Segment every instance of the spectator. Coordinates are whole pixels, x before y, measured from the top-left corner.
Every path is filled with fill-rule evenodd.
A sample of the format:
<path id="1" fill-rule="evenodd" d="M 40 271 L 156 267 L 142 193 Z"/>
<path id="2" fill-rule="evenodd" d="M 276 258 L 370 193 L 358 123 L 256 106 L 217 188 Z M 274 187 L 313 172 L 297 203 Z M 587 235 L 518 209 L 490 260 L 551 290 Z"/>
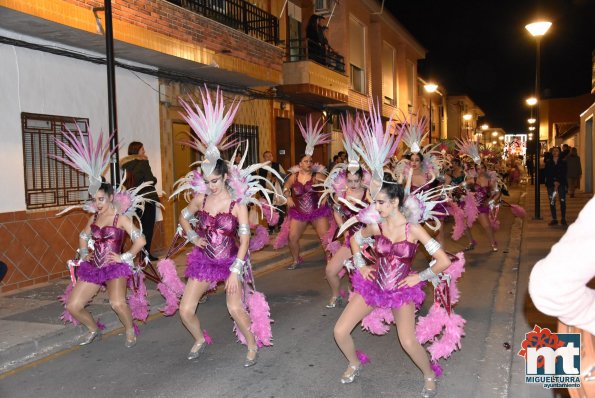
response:
<path id="1" fill-rule="evenodd" d="M 306 31 L 306 35 L 308 47 L 308 57 L 313 60 L 321 64 L 325 64 L 325 57 L 324 44 L 325 38 L 322 29 L 322 24 L 324 17 L 320 15 L 314 14 L 309 19 Z"/>
<path id="2" fill-rule="evenodd" d="M 550 151 L 551 157 L 546 161 L 545 170 L 545 182 L 547 189 L 550 202 L 550 208 L 552 217 L 552 221 L 548 224 L 551 226 L 558 225 L 556 210 L 556 198 L 558 197 L 560 201 L 561 217 L 561 225 L 566 226 L 566 203 L 567 177 L 566 162 L 563 161 L 561 157 L 561 152 L 559 147 L 552 147 Z"/>
<path id="3" fill-rule="evenodd" d="M 333 160 L 329 163 L 328 167 L 328 171 L 332 170 L 337 164 L 341 163 L 339 155 L 338 154 L 333 156 Z"/>
<path id="4" fill-rule="evenodd" d="M 568 144 L 563 144 L 562 147 L 562 149 L 560 157 L 562 160 L 566 160 L 566 159 L 570 152 L 570 148 Z"/>
<path id="5" fill-rule="evenodd" d="M 8 268 L 6 264 L 4 262 L 0 261 L 0 282 L 1 282 L 7 273 Z"/>
<path id="6" fill-rule="evenodd" d="M 582 173 L 581 162 L 577 152 L 577 148 L 571 148 L 569 155 L 565 159 L 567 167 L 567 171 L 568 189 L 570 197 L 573 198 L 575 191 L 578 186 Z"/>
<path id="7" fill-rule="evenodd" d="M 139 193 L 144 194 L 146 198 L 159 202 L 159 198 L 155 186 L 157 179 L 153 174 L 147 158 L 143 144 L 140 142 L 132 141 L 128 147 L 128 156 L 124 158 L 120 161 L 122 169 L 126 171 L 126 179 L 124 183 L 127 189 L 133 188 L 138 186 L 145 182 L 152 182 L 153 185 L 142 189 Z M 146 240 L 145 248 L 152 262 L 158 259 L 151 254 L 151 246 L 156 215 L 156 205 L 147 201 L 143 213 L 139 215 L 143 232 Z"/>

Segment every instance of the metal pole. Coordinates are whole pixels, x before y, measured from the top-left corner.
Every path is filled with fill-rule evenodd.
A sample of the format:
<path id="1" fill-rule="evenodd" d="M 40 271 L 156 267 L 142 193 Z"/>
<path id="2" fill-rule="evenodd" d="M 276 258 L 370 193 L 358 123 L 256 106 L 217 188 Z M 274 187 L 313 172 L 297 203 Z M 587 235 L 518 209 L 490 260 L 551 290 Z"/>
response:
<path id="1" fill-rule="evenodd" d="M 105 24 L 106 56 L 108 92 L 108 107 L 109 129 L 109 133 L 114 135 L 110 141 L 110 151 L 117 147 L 118 141 L 116 98 L 115 69 L 115 63 L 113 43 L 112 11 L 111 0 L 104 0 Z M 118 151 L 115 151 L 110 164 L 110 172 L 111 182 L 115 189 L 120 185 L 119 160 L 119 156 Z"/>
<path id="2" fill-rule="evenodd" d="M 433 143 L 432 142 L 432 93 L 429 93 L 429 144 Z"/>
<path id="3" fill-rule="evenodd" d="M 540 126 L 539 113 L 541 97 L 540 96 L 540 39 L 539 35 L 536 39 L 536 63 L 535 98 L 537 99 L 535 120 L 536 118 L 536 133 L 534 134 L 535 142 L 535 185 L 534 183 L 535 191 L 535 204 L 534 219 L 538 220 L 541 219 L 540 208 L 540 187 L 539 178 L 540 172 L 539 168 L 540 148 Z"/>

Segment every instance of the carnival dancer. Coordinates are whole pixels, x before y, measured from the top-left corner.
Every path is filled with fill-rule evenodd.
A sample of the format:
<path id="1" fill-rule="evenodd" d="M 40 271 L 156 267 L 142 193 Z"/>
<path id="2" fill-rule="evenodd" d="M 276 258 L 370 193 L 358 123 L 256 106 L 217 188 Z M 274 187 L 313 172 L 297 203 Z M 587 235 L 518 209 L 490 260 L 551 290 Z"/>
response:
<path id="1" fill-rule="evenodd" d="M 265 180 L 257 175 L 258 169 L 263 167 L 280 179 L 280 175 L 264 164 L 258 164 L 242 169 L 248 149 L 236 165 L 221 159 L 219 149 L 227 148 L 234 143 L 225 142 L 224 135 L 231 124 L 239 106 L 235 101 L 226 112 L 223 97 L 218 88 L 214 102 L 206 88 L 201 93 L 203 110 L 193 102 L 194 108 L 180 99 L 185 111 L 182 115 L 191 127 L 198 140 L 194 146 L 202 152 L 206 158 L 201 162 L 200 170 L 194 170 L 178 182 L 178 188 L 174 195 L 184 191 L 190 191 L 194 196 L 187 207 L 181 211 L 179 222 L 187 240 L 195 246 L 188 257 L 185 275 L 188 279 L 180 303 L 180 315 L 183 323 L 194 338 L 194 344 L 186 357 L 191 360 L 198 358 L 208 344 L 206 335 L 196 314 L 197 307 L 202 296 L 225 280 L 227 308 L 234 321 L 239 341 L 247 345 L 247 353 L 244 366 L 249 367 L 257 363 L 258 346 L 272 345 L 268 304 L 263 294 L 255 291 L 249 284 L 254 284 L 249 259 L 250 231 L 247 204 L 260 205 L 255 196 L 259 193 L 268 197 L 268 193 L 274 193 L 274 185 L 270 184 L 272 190 L 265 189 L 259 182 Z"/>
<path id="2" fill-rule="evenodd" d="M 315 145 L 324 144 L 330 142 L 330 133 L 321 133 L 325 125 L 319 120 L 314 124 L 310 114 L 305 125 L 298 121 L 298 126 L 306 142 L 306 151 L 300 158 L 300 164 L 289 169 L 290 176 L 286 180 L 283 192 L 287 195 L 288 216 L 284 222 L 274 244 L 275 249 L 282 247 L 288 242 L 290 251 L 294 262 L 288 266 L 288 270 L 295 270 L 303 260 L 300 254 L 300 247 L 299 242 L 308 224 L 312 224 L 324 247 L 326 247 L 325 237 L 329 229 L 329 219 L 331 215 L 331 210 L 327 203 L 319 203 L 320 192 L 316 190 L 314 186 L 325 181 L 325 168 L 317 164 L 313 164 L 312 157 Z"/>
<path id="3" fill-rule="evenodd" d="M 400 341 L 404 349 L 423 373 L 424 381 L 422 396 L 429 397 L 436 395 L 436 368 L 431 364 L 427 354 L 416 338 L 415 312 L 424 299 L 423 282 L 428 280 L 440 284 L 440 273 L 450 265 L 450 260 L 437 241 L 431 238 L 424 228 L 415 223 L 410 223 L 401 210 L 405 201 L 404 186 L 394 180 L 391 173 L 383 174 L 383 168 L 396 148 L 403 130 L 393 134 L 388 130 L 384 131 L 382 119 L 372 104 L 368 128 L 360 132 L 361 146 L 356 147 L 370 168 L 372 174 L 371 193 L 375 203 L 358 212 L 356 219 L 368 225 L 351 237 L 351 247 L 354 254 L 352 263 L 356 270 L 352 279 L 354 293 L 334 328 L 335 341 L 350 363 L 341 378 L 343 384 L 351 383 L 359 376 L 365 356 L 357 352 L 351 334 L 356 325 L 377 310 L 384 310 L 390 312 L 391 321 L 396 323 Z M 435 259 L 426 270 L 418 274 L 411 271 L 411 264 L 419 243 L 424 244 L 429 253 Z M 407 210 L 416 212 L 415 218 L 435 217 L 431 210 L 437 202 L 428 200 L 425 204 L 418 201 Z M 419 194 L 422 199 L 436 196 L 437 190 Z M 342 229 L 354 222 L 350 219 Z M 372 263 L 368 266 L 365 257 Z"/>
<path id="4" fill-rule="evenodd" d="M 80 341 L 78 345 L 86 345 L 101 338 L 101 331 L 98 324 L 85 308 L 102 286 L 106 286 L 110 303 L 125 328 L 125 347 L 130 348 L 136 344 L 135 326 L 133 322 L 133 317 L 144 321 L 148 315 L 148 304 L 141 270 L 134 266 L 134 259 L 146 243 L 143 233 L 133 223 L 132 218 L 138 218 L 135 213 L 138 208 L 141 213 L 147 200 L 137 193 L 148 187 L 149 183 L 143 183 L 133 190 L 127 191 L 121 186 L 115 194 L 112 186 L 102 181 L 102 174 L 108 166 L 111 156 L 117 147 L 110 151 L 109 146 L 110 137 L 104 144 L 102 134 L 95 143 L 90 132 L 88 142 L 79 130 L 79 138 L 70 131 L 64 133 L 65 141 L 56 140 L 56 144 L 61 148 L 66 157 L 52 156 L 89 176 L 89 193 L 94 199 L 82 206 L 75 206 L 65 209 L 62 214 L 76 207 L 82 207 L 93 214 L 79 235 L 79 261 L 69 261 L 72 283 L 61 298 L 65 303 L 65 312 L 62 317 L 65 320 L 83 323 L 89 331 Z M 143 285 L 134 287 L 140 295 L 136 297 L 129 296 L 129 300 L 137 306 L 131 311 L 126 299 L 127 285 L 133 274 L 137 275 L 136 281 Z M 132 245 L 126 252 L 122 252 L 126 233 L 131 237 Z M 79 268 L 75 278 L 74 267 Z"/>
<path id="5" fill-rule="evenodd" d="M 354 148 L 357 137 L 355 125 L 361 122 L 358 116 L 353 119 L 350 115 L 346 117 L 341 116 L 340 122 L 342 127 L 343 137 L 343 144 L 348 157 L 348 162 L 337 165 L 330 173 L 324 183 L 325 190 L 320 200 L 324 200 L 328 194 L 333 200 L 333 214 L 337 227 L 341 227 L 343 223 L 356 214 L 338 198 L 352 202 L 363 203 L 367 206 L 371 201 L 367 188 L 370 178 L 370 173 L 361 167 L 359 157 Z M 353 234 L 363 227 L 363 223 L 355 223 L 344 232 L 343 243 L 333 254 L 326 267 L 326 278 L 331 288 L 331 298 L 325 308 L 334 308 L 342 303 L 343 299 L 340 293 L 341 274 L 344 272 L 343 267 L 344 262 L 351 256 L 350 239 Z"/>
<path id="6" fill-rule="evenodd" d="M 445 175 L 445 185 L 449 186 L 453 188 L 450 194 L 452 201 L 445 204 L 448 212 L 454 218 L 454 224 L 451 236 L 453 240 L 458 241 L 464 235 L 467 237 L 469 244 L 462 250 L 467 251 L 472 250 L 476 247 L 476 242 L 473 238 L 470 227 L 477 217 L 478 213 L 474 195 L 467 192 L 466 176 L 460 157 L 455 157 L 450 161 L 451 166 L 449 170 Z M 472 220 L 469 226 L 468 225 L 465 209 L 472 212 Z"/>

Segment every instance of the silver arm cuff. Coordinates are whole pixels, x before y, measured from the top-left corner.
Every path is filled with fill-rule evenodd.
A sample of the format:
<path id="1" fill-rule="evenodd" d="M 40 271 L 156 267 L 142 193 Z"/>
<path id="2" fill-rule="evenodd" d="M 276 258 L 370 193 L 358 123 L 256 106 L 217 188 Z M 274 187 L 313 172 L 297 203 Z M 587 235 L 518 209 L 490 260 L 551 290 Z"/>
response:
<path id="1" fill-rule="evenodd" d="M 247 224 L 239 224 L 237 232 L 238 236 L 246 235 L 250 235 L 250 226 Z"/>
<path id="2" fill-rule="evenodd" d="M 333 210 L 339 213 L 341 213 L 341 205 L 339 204 L 333 204 Z"/>
<path id="3" fill-rule="evenodd" d="M 80 232 L 79 237 L 81 239 L 88 242 L 91 239 L 92 235 L 83 230 L 83 231 Z"/>
<path id="4" fill-rule="evenodd" d="M 366 264 L 365 260 L 362 255 L 361 252 L 358 252 L 353 255 L 353 264 L 356 269 L 359 269 L 365 266 Z"/>
<path id="5" fill-rule="evenodd" d="M 198 235 L 194 230 L 190 230 L 186 232 L 186 237 L 187 241 L 192 243 L 194 239 L 198 237 Z"/>
<path id="6" fill-rule="evenodd" d="M 192 219 L 193 217 L 193 216 L 192 212 L 189 211 L 187 207 L 185 207 L 182 211 L 181 213 L 182 217 L 188 221 Z"/>
<path id="7" fill-rule="evenodd" d="M 428 281 L 438 280 L 439 276 L 435 274 L 432 270 L 431 266 L 427 266 L 429 267 L 419 273 L 419 276 L 422 281 Z"/>
<path id="8" fill-rule="evenodd" d="M 361 230 L 358 230 L 354 235 L 355 240 L 358 246 L 362 247 L 364 244 L 370 245 L 374 243 L 374 239 L 372 237 L 368 237 L 364 238 L 361 233 Z"/>
<path id="9" fill-rule="evenodd" d="M 126 252 L 120 255 L 120 257 L 121 261 L 130 265 L 131 266 L 133 266 L 133 262 L 135 255 L 129 252 Z"/>
<path id="10" fill-rule="evenodd" d="M 79 257 L 80 259 L 84 259 L 89 253 L 88 248 L 80 248 L 78 249 Z"/>
<path id="11" fill-rule="evenodd" d="M 130 234 L 130 235 L 132 242 L 134 242 L 142 236 L 144 236 L 140 231 L 139 229 L 133 229 Z"/>
<path id="12" fill-rule="evenodd" d="M 440 243 L 434 239 L 430 239 L 424 246 L 428 253 L 431 256 L 437 252 L 441 247 Z"/>
<path id="13" fill-rule="evenodd" d="M 231 272 L 236 274 L 240 277 L 242 277 L 244 265 L 245 265 L 245 261 L 238 258 L 236 258 L 232 264 L 229 269 Z"/>

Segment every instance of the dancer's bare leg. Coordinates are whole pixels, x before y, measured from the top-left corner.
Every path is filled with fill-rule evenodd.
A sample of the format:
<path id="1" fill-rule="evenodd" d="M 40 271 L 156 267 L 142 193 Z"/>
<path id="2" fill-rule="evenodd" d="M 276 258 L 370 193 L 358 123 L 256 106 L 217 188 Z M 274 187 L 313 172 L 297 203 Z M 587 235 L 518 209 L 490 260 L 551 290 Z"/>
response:
<path id="1" fill-rule="evenodd" d="M 207 291 L 209 289 L 210 283 L 189 278 L 186 285 L 180 304 L 179 309 L 181 319 L 184 325 L 192 335 L 195 341 L 195 343 L 191 351 L 198 349 L 200 345 L 204 343 L 204 337 L 200 326 L 200 322 L 196 314 L 198 303 L 200 299 Z"/>
<path id="2" fill-rule="evenodd" d="M 359 361 L 356 354 L 355 345 L 351 333 L 357 324 L 374 309 L 366 304 L 362 296 L 357 293 L 355 293 L 351 298 L 348 304 L 338 320 L 334 328 L 334 336 L 338 346 L 349 362 L 349 366 L 359 366 Z M 351 370 L 348 366 L 346 373 Z"/>
<path id="3" fill-rule="evenodd" d="M 122 277 L 107 281 L 107 290 L 111 307 L 115 311 L 126 330 L 127 336 L 132 332 L 132 336 L 134 337 L 133 330 L 133 320 L 131 312 L 126 300 L 127 278 Z"/>
<path id="4" fill-rule="evenodd" d="M 425 387 L 431 390 L 436 389 L 435 380 L 435 375 L 431 368 L 430 362 L 426 351 L 416 339 L 415 330 L 415 306 L 412 302 L 392 310 L 397 327 L 398 337 L 403 348 L 423 374 L 425 382 Z M 429 377 L 433 381 L 428 381 Z"/>
<path id="5" fill-rule="evenodd" d="M 96 295 L 100 288 L 100 285 L 82 281 L 77 281 L 77 282 L 66 305 L 66 310 L 78 321 L 87 327 L 90 332 L 94 332 L 98 329 L 96 323 L 90 313 L 85 308 L 91 299 Z"/>
<path id="6" fill-rule="evenodd" d="M 238 290 L 233 294 L 227 293 L 226 297 L 227 307 L 230 314 L 242 334 L 246 339 L 248 350 L 247 359 L 252 360 L 256 357 L 257 346 L 254 334 L 250 330 L 251 320 L 241 300 L 242 294 L 242 287 L 240 286 Z"/>
<path id="7" fill-rule="evenodd" d="M 291 219 L 290 224 L 290 230 L 288 240 L 289 240 L 288 244 L 295 264 L 300 260 L 299 259 L 300 250 L 299 241 L 303 234 L 307 226 L 307 222 L 300 221 L 295 219 Z"/>
<path id="8" fill-rule="evenodd" d="M 351 255 L 351 250 L 347 247 L 341 246 L 329 261 L 327 264 L 325 271 L 327 280 L 331 288 L 332 295 L 331 300 L 339 296 L 340 285 L 340 281 L 339 274 L 342 268 L 344 263 Z"/>
<path id="9" fill-rule="evenodd" d="M 489 241 L 492 246 L 495 244 L 495 240 L 493 230 L 490 222 L 488 216 L 488 214 L 483 213 L 479 215 L 478 219 L 480 223 L 487 235 Z"/>

